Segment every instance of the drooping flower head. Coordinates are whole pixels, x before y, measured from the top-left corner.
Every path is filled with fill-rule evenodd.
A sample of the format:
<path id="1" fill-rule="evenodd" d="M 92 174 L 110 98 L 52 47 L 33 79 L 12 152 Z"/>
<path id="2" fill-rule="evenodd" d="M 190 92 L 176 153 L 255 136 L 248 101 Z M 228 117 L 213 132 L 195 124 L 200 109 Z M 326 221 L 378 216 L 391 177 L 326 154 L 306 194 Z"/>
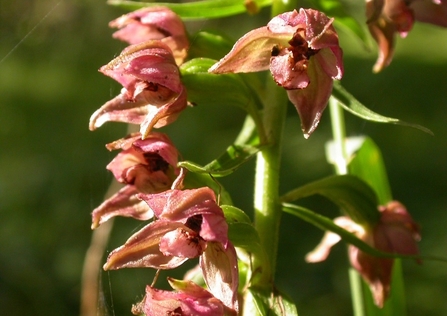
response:
<path id="1" fill-rule="evenodd" d="M 143 139 L 147 137 L 153 127 L 158 128 L 173 122 L 187 105 L 186 90 L 181 82 L 179 70 L 169 47 L 160 41 L 151 41 L 140 44 L 129 46 L 116 58 L 106 65 L 100 68 L 100 72 L 118 81 L 123 87 L 119 95 L 106 103 L 90 117 L 90 130 L 94 130 L 108 121 L 116 121 L 141 125 L 140 130 Z"/>
<path id="2" fill-rule="evenodd" d="M 301 126 L 306 138 L 316 129 L 331 93 L 334 79 L 340 80 L 343 74 L 342 51 L 339 46 L 337 33 L 332 25 L 333 21 L 321 12 L 310 9 L 300 9 L 284 13 L 272 19 L 267 25 L 249 32 L 237 41 L 230 53 L 213 66 L 209 71 L 215 73 L 255 72 L 270 69 L 276 83 L 287 90 L 288 97 L 295 106 L 301 118 Z"/>
<path id="3" fill-rule="evenodd" d="M 140 133 L 129 135 L 129 136 L 106 145 L 109 150 L 114 150 L 121 149 L 122 151 L 111 161 L 107 167 L 114 175 L 117 181 L 126 185 L 124 187 L 94 210 L 92 214 L 92 228 L 95 228 L 112 217 L 117 216 L 121 216 L 132 217 L 141 220 L 146 220 L 152 217 L 153 213 L 149 208 L 146 203 L 137 197 L 137 193 L 157 193 L 169 189 L 179 174 L 179 168 L 177 167 L 178 157 L 178 152 L 170 140 L 167 135 L 159 133 L 150 133 L 146 139 L 142 140 Z"/>
<path id="4" fill-rule="evenodd" d="M 180 66 L 186 56 L 189 45 L 189 41 L 187 36 L 185 27 L 180 17 L 167 7 L 146 7 L 124 15 L 110 22 L 108 26 L 120 29 L 114 33 L 113 37 L 121 40 L 127 42 L 132 45 L 153 40 L 160 40 L 171 48 L 177 62 Z"/>
<path id="5" fill-rule="evenodd" d="M 353 233 L 364 242 L 377 249 L 384 252 L 406 255 L 418 255 L 417 241 L 420 239 L 419 228 L 405 208 L 400 202 L 393 201 L 384 206 L 378 207 L 381 214 L 379 221 L 374 227 L 365 227 L 353 222 L 349 217 L 340 217 L 335 219 L 334 223 L 343 228 Z M 356 246 L 349 245 L 349 257 L 351 264 L 362 276 L 369 285 L 372 292 L 375 303 L 378 307 L 383 307 L 385 300 L 389 296 L 392 270 L 394 259 L 376 257 L 359 250 Z M 306 256 L 306 261 L 311 262 L 317 262 L 325 260 L 331 250 L 329 249 L 340 240 L 339 236 L 331 232 L 327 232 L 321 242 L 314 250 Z"/>
<path id="6" fill-rule="evenodd" d="M 402 37 L 406 37 L 408 33 L 412 28 L 415 20 L 440 26 L 447 27 L 447 2 L 443 0 L 366 0 L 366 10 L 367 22 L 369 30 L 379 47 L 379 56 L 373 68 L 373 72 L 379 72 L 389 65 L 393 58 L 394 50 L 395 34 L 397 33 Z"/>

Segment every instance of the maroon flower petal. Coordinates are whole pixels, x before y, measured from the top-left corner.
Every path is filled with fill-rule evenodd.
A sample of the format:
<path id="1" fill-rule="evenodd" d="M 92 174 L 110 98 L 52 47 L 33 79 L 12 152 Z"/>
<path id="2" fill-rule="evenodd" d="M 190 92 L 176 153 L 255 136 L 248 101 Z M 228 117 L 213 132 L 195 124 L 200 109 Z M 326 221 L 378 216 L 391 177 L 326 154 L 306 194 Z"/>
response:
<path id="1" fill-rule="evenodd" d="M 301 119 L 301 128 L 304 134 L 304 137 L 307 138 L 314 132 L 318 125 L 332 91 L 333 81 L 322 68 L 321 64 L 311 60 L 307 68 L 310 81 L 309 85 L 304 89 L 287 90 L 287 93 L 290 100 L 295 106 Z"/>

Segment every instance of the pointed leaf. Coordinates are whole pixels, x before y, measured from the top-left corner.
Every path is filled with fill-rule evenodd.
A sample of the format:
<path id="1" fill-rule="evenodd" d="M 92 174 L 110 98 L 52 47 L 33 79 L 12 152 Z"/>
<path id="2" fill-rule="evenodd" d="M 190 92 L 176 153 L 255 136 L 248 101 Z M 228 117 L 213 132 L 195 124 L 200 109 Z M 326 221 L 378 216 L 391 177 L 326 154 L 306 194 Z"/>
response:
<path id="1" fill-rule="evenodd" d="M 231 145 L 224 154 L 217 159 L 213 161 L 209 164 L 203 167 L 199 165 L 192 162 L 186 161 L 179 162 L 178 166 L 185 168 L 192 172 L 201 173 L 207 173 L 212 175 L 216 177 L 220 177 L 225 176 L 231 173 L 235 170 L 241 165 L 250 159 L 255 156 L 259 149 L 255 147 L 245 146 Z"/>
<path id="2" fill-rule="evenodd" d="M 382 252 L 370 246 L 357 237 L 353 234 L 335 224 L 332 219 L 319 214 L 303 207 L 286 203 L 283 203 L 283 211 L 292 215 L 296 216 L 317 227 L 325 231 L 330 231 L 335 233 L 341 237 L 344 241 L 353 245 L 363 251 L 367 253 L 375 256 L 384 257 L 399 257 L 399 255 L 395 255 L 387 253 Z"/>
<path id="3" fill-rule="evenodd" d="M 329 218 L 312 211 L 303 207 L 287 203 L 282 203 L 283 211 L 300 218 L 324 231 L 330 231 L 340 236 L 342 240 L 356 247 L 362 251 L 371 255 L 374 256 L 386 258 L 399 258 L 404 259 L 427 260 L 443 262 L 447 262 L 447 258 L 439 256 L 425 255 L 424 256 L 418 255 L 403 255 L 383 252 L 376 249 L 364 242 L 353 234 L 337 225 Z"/>
<path id="4" fill-rule="evenodd" d="M 433 133 L 428 129 L 422 126 L 415 124 L 405 122 L 395 118 L 386 117 L 376 113 L 372 111 L 358 101 L 358 100 L 342 87 L 340 83 L 336 81 L 334 81 L 332 96 L 338 100 L 340 104 L 344 109 L 357 116 L 366 120 L 381 123 L 386 123 L 395 124 L 399 125 L 412 127 L 420 130 L 429 134 L 433 135 Z"/>
<path id="5" fill-rule="evenodd" d="M 224 213 L 227 223 L 230 225 L 234 223 L 242 223 L 251 224 L 251 220 L 250 219 L 246 213 L 240 209 L 231 205 L 221 205 L 221 207 Z"/>
<path id="6" fill-rule="evenodd" d="M 215 18 L 230 16 L 247 12 L 248 11 L 251 13 L 256 10 L 249 8 L 244 5 L 244 1 L 240 0 L 212 0 L 196 1 L 185 3 L 167 3 L 169 2 L 161 3 L 162 2 L 153 3 L 132 1 L 110 0 L 107 3 L 111 5 L 118 6 L 130 10 L 136 10 L 144 7 L 155 6 L 164 6 L 169 8 L 179 15 L 183 20 L 193 20 Z M 257 9 L 261 8 L 272 4 L 272 0 L 252 0 L 252 2 Z"/>
<path id="7" fill-rule="evenodd" d="M 371 224 L 375 223 L 379 220 L 380 214 L 377 208 L 377 198 L 373 190 L 364 182 L 357 177 L 350 175 L 340 175 L 325 178 L 308 184 L 288 192 L 280 198 L 282 202 L 289 202 L 313 195 L 318 194 L 322 195 L 329 199 L 336 204 L 352 218 L 356 222 L 360 224 L 364 223 Z"/>
<path id="8" fill-rule="evenodd" d="M 251 253 L 257 253 L 261 252 L 260 239 L 258 233 L 255 228 L 252 224 L 248 216 L 241 210 L 233 206 L 228 205 L 224 205 L 221 207 L 224 212 L 228 225 L 228 232 L 229 238 L 235 247 L 240 247 Z"/>

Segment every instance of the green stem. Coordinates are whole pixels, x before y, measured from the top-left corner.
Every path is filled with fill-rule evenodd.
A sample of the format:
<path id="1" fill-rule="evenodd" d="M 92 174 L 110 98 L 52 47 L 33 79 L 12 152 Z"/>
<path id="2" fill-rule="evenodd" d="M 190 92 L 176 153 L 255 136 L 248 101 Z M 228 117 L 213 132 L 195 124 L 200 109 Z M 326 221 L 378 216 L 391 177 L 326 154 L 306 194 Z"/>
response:
<path id="1" fill-rule="evenodd" d="M 283 129 L 285 120 L 288 101 L 287 96 L 283 88 L 277 86 L 269 74 L 266 83 L 267 97 L 264 103 L 263 121 L 268 145 L 263 148 L 257 155 L 254 198 L 255 218 L 254 224 L 261 238 L 261 243 L 269 261 L 265 263 L 259 276 L 253 280 L 259 285 L 264 286 L 271 286 L 273 283 L 276 265 L 280 221 L 282 212 L 279 197 L 279 178 Z M 273 17 L 286 11 L 294 10 L 295 0 L 273 0 L 271 15 Z"/>
<path id="2" fill-rule="evenodd" d="M 265 103 L 264 116 L 264 125 L 269 145 L 265 147 L 258 153 L 255 178 L 255 225 L 261 239 L 261 243 L 269 259 L 269 272 L 263 270 L 260 282 L 265 284 L 273 281 L 275 270 L 278 241 L 280 218 L 281 220 L 281 207 L 279 199 L 279 177 L 282 135 L 286 112 L 287 104 L 287 96 L 284 90 L 276 85 L 269 77 L 269 82 L 267 83 L 268 97 Z"/>
<path id="3" fill-rule="evenodd" d="M 336 169 L 336 173 L 342 175 L 347 174 L 348 156 L 346 148 L 346 137 L 344 116 L 343 109 L 339 106 L 338 102 L 335 98 L 331 97 L 329 101 L 329 106 L 331 117 L 333 140 L 334 138 L 334 164 Z"/>
<path id="4" fill-rule="evenodd" d="M 346 148 L 346 135 L 344 118 L 344 114 L 343 110 L 335 98 L 331 97 L 329 101 L 330 114 L 331 114 L 332 131 L 334 140 L 334 162 L 337 174 L 348 174 L 348 154 Z M 358 272 L 351 268 L 349 270 L 349 275 L 351 290 L 353 309 L 355 316 L 364 316 L 365 314 L 364 298 L 362 288 L 362 282 L 361 277 Z"/>

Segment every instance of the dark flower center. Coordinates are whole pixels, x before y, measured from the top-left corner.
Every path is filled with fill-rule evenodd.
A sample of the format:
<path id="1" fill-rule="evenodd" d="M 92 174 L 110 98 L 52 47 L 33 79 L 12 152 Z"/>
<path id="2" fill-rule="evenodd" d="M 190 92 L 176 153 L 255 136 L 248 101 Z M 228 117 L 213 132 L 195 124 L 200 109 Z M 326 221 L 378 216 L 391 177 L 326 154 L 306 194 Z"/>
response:
<path id="1" fill-rule="evenodd" d="M 202 215 L 195 215 L 188 218 L 185 224 L 185 226 L 189 228 L 195 232 L 198 233 L 200 232 L 201 226 L 203 220 Z"/>
<path id="2" fill-rule="evenodd" d="M 156 153 L 152 153 L 151 152 L 147 153 L 142 154 L 144 157 L 149 170 L 152 172 L 158 171 L 162 171 L 164 172 L 168 169 L 169 165 L 169 163 L 164 160 L 161 156 Z"/>
<path id="3" fill-rule="evenodd" d="M 311 56 L 317 54 L 319 50 L 316 50 L 309 47 L 307 42 L 304 37 L 305 35 L 305 30 L 299 28 L 295 33 L 292 38 L 288 43 L 291 45 L 289 49 L 293 54 L 294 60 L 297 62 L 303 60 L 309 60 Z"/>
<path id="4" fill-rule="evenodd" d="M 171 311 L 168 311 L 167 314 L 169 316 L 182 316 L 184 315 L 182 310 L 181 307 L 177 307 L 177 308 Z"/>

